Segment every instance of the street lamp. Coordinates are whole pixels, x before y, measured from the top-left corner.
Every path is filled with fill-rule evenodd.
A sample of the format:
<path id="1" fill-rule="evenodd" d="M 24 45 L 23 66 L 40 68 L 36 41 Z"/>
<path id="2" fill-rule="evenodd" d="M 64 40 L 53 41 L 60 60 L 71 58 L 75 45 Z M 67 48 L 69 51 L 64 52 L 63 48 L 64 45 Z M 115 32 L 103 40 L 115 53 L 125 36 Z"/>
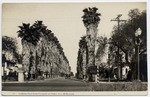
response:
<path id="1" fill-rule="evenodd" d="M 139 60 L 140 62 L 139 55 L 139 51 L 140 41 L 139 37 L 140 38 L 139 36 L 141 35 L 142 31 L 140 28 L 138 28 L 135 33 L 136 39 L 137 37 L 137 43 L 138 49 L 137 53 L 138 52 L 137 56 L 138 60 L 138 81 L 140 81 L 140 65 Z"/>

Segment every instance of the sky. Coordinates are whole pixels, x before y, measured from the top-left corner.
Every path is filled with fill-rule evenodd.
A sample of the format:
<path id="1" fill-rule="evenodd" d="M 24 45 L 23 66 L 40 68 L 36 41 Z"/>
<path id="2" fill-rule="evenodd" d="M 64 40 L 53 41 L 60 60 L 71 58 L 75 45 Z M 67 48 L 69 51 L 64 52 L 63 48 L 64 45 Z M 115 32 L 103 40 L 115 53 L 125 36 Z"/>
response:
<path id="1" fill-rule="evenodd" d="M 134 2 L 124 3 L 112 3 L 108 2 L 106 3 L 102 3 L 98 2 L 100 3 L 41 3 L 35 4 L 37 3 L 25 4 L 26 3 L 22 4 L 21 3 L 15 4 L 3 4 L 2 7 L 2 36 L 8 36 L 16 38 L 18 41 L 20 53 L 22 49 L 21 46 L 21 39 L 17 37 L 17 33 L 15 33 L 19 30 L 18 26 L 23 24 L 21 23 L 28 23 L 32 24 L 37 20 L 42 20 L 44 25 L 46 25 L 48 29 L 52 30 L 52 31 L 58 39 L 60 43 L 64 50 L 64 52 L 66 56 L 67 57 L 71 67 L 71 69 L 74 73 L 76 72 L 77 60 L 77 55 L 79 47 L 78 42 L 79 44 L 79 41 L 83 35 L 86 35 L 86 28 L 85 28 L 81 18 L 83 14 L 82 10 L 85 8 L 90 7 L 96 7 L 98 8 L 98 12 L 101 13 L 101 17 L 100 15 L 101 20 L 98 27 L 98 35 L 100 36 L 104 36 L 109 38 L 113 29 L 113 26 L 117 24 L 117 22 L 111 22 L 110 20 L 114 18 L 119 14 L 123 14 L 122 15 L 121 19 L 125 19 L 124 20 L 128 19 L 128 12 L 132 9 L 138 8 L 141 12 L 142 11 L 146 9 L 146 3 L 138 2 L 139 3 Z"/>

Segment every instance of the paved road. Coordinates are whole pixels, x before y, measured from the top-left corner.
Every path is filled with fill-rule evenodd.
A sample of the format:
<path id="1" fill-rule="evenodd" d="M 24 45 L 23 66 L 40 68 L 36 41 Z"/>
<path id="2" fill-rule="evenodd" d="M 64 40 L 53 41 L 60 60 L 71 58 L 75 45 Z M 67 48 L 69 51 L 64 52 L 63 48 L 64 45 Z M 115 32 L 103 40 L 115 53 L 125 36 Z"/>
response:
<path id="1" fill-rule="evenodd" d="M 5 91 L 92 91 L 92 86 L 88 83 L 75 79 L 68 79 L 62 78 L 58 78 L 56 79 L 50 79 L 39 81 L 28 82 L 27 84 L 27 82 L 23 83 L 3 83 L 2 86 L 2 90 Z"/>

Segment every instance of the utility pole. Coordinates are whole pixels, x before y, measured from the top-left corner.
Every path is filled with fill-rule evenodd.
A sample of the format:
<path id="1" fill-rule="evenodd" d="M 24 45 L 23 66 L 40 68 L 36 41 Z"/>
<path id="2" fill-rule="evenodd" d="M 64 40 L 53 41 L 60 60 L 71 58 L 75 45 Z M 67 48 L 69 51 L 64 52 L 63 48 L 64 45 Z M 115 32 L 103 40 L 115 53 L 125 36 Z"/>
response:
<path id="1" fill-rule="evenodd" d="M 119 50 L 119 45 L 121 44 L 119 42 L 117 44 L 118 45 L 118 49 L 117 49 L 117 59 L 118 61 L 117 61 L 117 66 L 118 66 L 118 79 L 122 78 L 122 75 L 120 75 L 120 72 L 121 72 L 121 74 L 122 74 L 122 68 L 121 68 L 121 71 L 120 71 L 119 61 L 120 61 L 119 59 L 121 59 L 119 58 L 120 56 L 119 52 L 121 51 Z M 111 21 L 116 21 L 118 23 L 118 35 L 120 33 L 120 22 L 126 22 L 126 20 L 122 20 L 120 18 L 122 16 L 122 14 L 117 15 L 117 17 L 115 19 L 111 19 Z"/>

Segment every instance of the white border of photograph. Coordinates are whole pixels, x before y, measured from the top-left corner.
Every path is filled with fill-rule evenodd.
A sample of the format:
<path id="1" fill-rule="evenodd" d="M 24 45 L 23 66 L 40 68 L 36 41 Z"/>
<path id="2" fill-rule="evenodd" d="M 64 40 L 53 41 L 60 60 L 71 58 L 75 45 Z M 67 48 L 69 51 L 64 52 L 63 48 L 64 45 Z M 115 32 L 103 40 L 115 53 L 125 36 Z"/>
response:
<path id="1" fill-rule="evenodd" d="M 71 95 L 73 96 L 76 95 L 81 95 L 85 96 L 86 95 L 92 96 L 101 95 L 109 96 L 110 95 L 116 96 L 117 95 L 125 95 L 123 96 L 128 97 L 130 95 L 139 96 L 145 95 L 149 96 L 148 93 L 148 91 L 136 91 L 131 92 L 130 90 L 130 92 L 126 91 L 127 92 L 123 91 L 117 92 L 118 91 L 113 92 L 115 91 L 109 92 L 105 91 L 101 92 L 102 91 L 98 92 L 81 92 L 83 91 L 79 92 L 65 92 L 67 91 L 61 92 L 52 92 L 54 91 L 48 92 L 36 92 L 32 91 L 28 92 L 25 91 L 25 92 L 7 91 L 1 91 L 1 94 L 4 95 L 14 95 L 12 96 L 19 95 L 25 95 L 23 96 L 30 95 L 41 95 L 39 96 L 46 95 L 44 96 L 49 95 L 57 96 L 60 95 L 66 96 Z M 150 27 L 148 25 L 150 25 L 150 13 L 149 15 L 150 9 L 150 4 L 149 0 L 1 0 L 0 3 L 1 3 L 0 7 L 1 5 L 1 9 L 0 11 L 2 17 L 2 4 L 3 3 L 45 3 L 49 2 L 49 3 L 53 2 L 58 3 L 73 2 L 78 3 L 85 2 L 83 3 L 87 2 L 91 3 L 98 2 L 147 2 L 147 54 L 148 52 L 147 57 L 148 58 L 150 58 L 150 51 L 149 53 L 150 47 L 150 33 L 149 35 Z M 150 69 L 148 64 L 149 64 L 150 63 L 150 59 L 146 59 L 149 61 L 147 61 L 148 63 L 147 62 L 148 68 L 148 82 L 149 84 L 149 73 Z M 0 22 L 1 22 L 0 30 L 3 30 L 1 29 L 2 23 L 2 18 L 1 16 Z M 1 56 L 0 58 L 1 62 L 2 62 Z M 148 90 L 150 86 L 148 84 Z M 0 41 L 0 45 L 2 42 L 3 41 Z M 0 48 L 2 49 L 1 45 Z M 1 87 L 2 83 L 0 86 Z M 2 32 L 1 33 L 2 35 Z"/>

